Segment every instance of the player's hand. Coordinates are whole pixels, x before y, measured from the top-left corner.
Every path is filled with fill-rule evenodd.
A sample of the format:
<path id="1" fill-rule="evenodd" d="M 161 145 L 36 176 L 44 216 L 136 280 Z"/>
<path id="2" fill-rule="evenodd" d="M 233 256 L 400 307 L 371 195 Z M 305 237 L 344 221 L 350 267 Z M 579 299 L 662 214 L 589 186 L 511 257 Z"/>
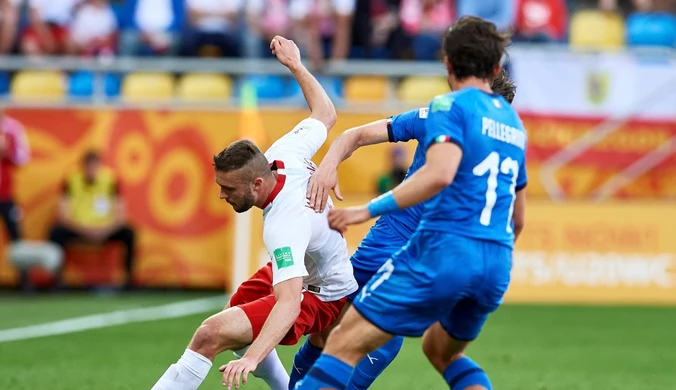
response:
<path id="1" fill-rule="evenodd" d="M 337 171 L 332 169 L 326 169 L 318 168 L 311 177 L 309 183 L 306 195 L 308 202 L 308 206 L 316 212 L 320 213 L 324 211 L 328 200 L 330 190 L 332 190 L 338 200 L 342 201 L 343 199 L 339 188 Z"/>
<path id="2" fill-rule="evenodd" d="M 237 360 L 233 360 L 222 366 L 218 369 L 223 373 L 222 382 L 223 386 L 225 386 L 229 389 L 231 389 L 234 382 L 235 389 L 239 389 L 241 379 L 241 383 L 246 384 L 247 380 L 248 374 L 254 371 L 257 367 L 257 363 L 252 359 L 246 356 Z"/>
<path id="3" fill-rule="evenodd" d="M 270 44 L 270 48 L 272 52 L 282 64 L 289 68 L 301 63 L 300 51 L 298 47 L 293 41 L 277 35 L 272 40 Z"/>
<path id="4" fill-rule="evenodd" d="M 347 226 L 362 223 L 372 218 L 368 210 L 364 205 L 360 207 L 356 207 L 344 209 L 331 209 L 328 216 L 329 226 L 333 229 L 342 233 L 346 231 Z"/>

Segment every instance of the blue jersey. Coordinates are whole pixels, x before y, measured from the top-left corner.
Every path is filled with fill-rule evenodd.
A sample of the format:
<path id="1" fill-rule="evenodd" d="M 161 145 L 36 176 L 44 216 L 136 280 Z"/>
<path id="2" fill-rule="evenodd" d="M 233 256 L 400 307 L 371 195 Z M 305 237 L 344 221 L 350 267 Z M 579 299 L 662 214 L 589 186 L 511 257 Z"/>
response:
<path id="1" fill-rule="evenodd" d="M 438 142 L 451 142 L 456 144 L 464 151 L 453 183 L 424 204 L 424 210 L 419 230 L 448 232 L 460 236 L 496 242 L 513 248 L 512 216 L 516 193 L 527 185 L 527 175 L 525 166 L 526 134 L 519 116 L 501 95 L 490 94 L 474 88 L 468 88 L 448 94 L 438 96 L 431 102 L 426 123 L 425 149 Z"/>
<path id="2" fill-rule="evenodd" d="M 428 115 L 428 108 L 427 107 L 409 111 L 390 117 L 387 126 L 389 142 L 406 142 L 410 140 L 417 140 L 419 144 L 415 151 L 412 163 L 408 170 L 404 180 L 409 177 L 425 164 L 426 150 L 423 144 L 425 139 L 425 120 Z M 380 223 L 387 222 L 390 227 L 408 241 L 417 228 L 423 212 L 423 204 L 419 204 L 409 208 L 393 213 L 385 215 L 380 218 Z"/>

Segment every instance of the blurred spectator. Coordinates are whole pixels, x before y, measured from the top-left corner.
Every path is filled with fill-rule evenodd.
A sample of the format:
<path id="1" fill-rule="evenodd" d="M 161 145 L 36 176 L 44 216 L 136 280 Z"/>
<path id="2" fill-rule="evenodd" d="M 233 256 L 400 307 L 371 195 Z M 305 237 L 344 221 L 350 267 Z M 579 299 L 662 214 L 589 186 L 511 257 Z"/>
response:
<path id="1" fill-rule="evenodd" d="M 377 184 L 377 190 L 379 194 L 383 194 L 391 190 L 403 181 L 407 173 L 409 162 L 406 157 L 406 152 L 404 148 L 396 147 L 392 150 L 392 158 L 390 170 L 388 173 L 380 177 Z"/>
<path id="2" fill-rule="evenodd" d="M 561 41 L 565 39 L 567 30 L 568 20 L 567 8 L 565 0 L 518 0 L 514 39 L 516 40 L 536 42 Z"/>
<path id="3" fill-rule="evenodd" d="M 452 0 L 402 0 L 401 4 L 400 15 L 401 21 L 404 29 L 412 38 L 412 44 L 415 58 L 419 60 L 433 60 L 437 59 L 441 48 L 441 40 L 444 33 L 455 19 L 453 4 Z"/>
<path id="4" fill-rule="evenodd" d="M 134 231 L 127 225 L 123 200 L 120 195 L 119 188 L 114 176 L 110 171 L 102 168 L 99 155 L 95 152 L 88 152 L 83 159 L 83 170 L 68 177 L 64 187 L 64 191 L 60 204 L 57 224 L 51 229 L 50 240 L 65 249 L 66 245 L 74 241 L 80 241 L 94 245 L 100 245 L 107 242 L 116 241 L 120 242 L 126 247 L 126 263 L 127 278 L 126 287 L 130 287 L 132 280 L 132 268 L 134 255 L 135 235 Z"/>
<path id="5" fill-rule="evenodd" d="M 9 234 L 9 238 L 10 242 L 15 243 L 21 239 L 21 234 L 19 224 L 21 213 L 14 200 L 13 188 L 14 184 L 13 174 L 16 167 L 26 164 L 30 158 L 30 150 L 23 126 L 17 121 L 5 115 L 4 110 L 0 107 L 0 216 Z M 26 272 L 21 272 L 21 282 L 22 286 L 27 286 L 27 281 Z"/>
<path id="6" fill-rule="evenodd" d="M 351 41 L 352 21 L 354 14 L 356 0 L 289 0 L 291 17 L 303 32 L 298 35 L 299 39 L 306 50 L 313 68 L 318 69 L 322 67 L 324 56 L 323 44 L 325 38 L 331 38 L 331 49 L 330 59 L 335 60 L 346 60 L 350 50 Z"/>
<path id="7" fill-rule="evenodd" d="M 124 12 L 124 30 L 121 35 L 120 48 L 120 53 L 125 56 L 146 55 L 176 55 L 179 41 L 179 35 L 183 28 L 185 7 L 183 0 L 127 0 Z"/>
<path id="8" fill-rule="evenodd" d="M 401 0 L 375 0 L 371 1 L 358 1 L 353 26 L 353 42 L 356 46 L 353 50 L 353 56 L 380 59 L 395 58 L 399 59 L 410 58 L 410 39 L 401 26 L 399 19 L 399 9 Z"/>
<path id="9" fill-rule="evenodd" d="M 269 45 L 272 38 L 276 35 L 289 36 L 290 21 L 288 0 L 247 0 L 245 9 L 246 9 L 247 32 L 243 39 L 246 47 L 244 51 L 248 57 L 261 57 L 265 55 L 272 55 L 269 49 Z"/>
<path id="10" fill-rule="evenodd" d="M 211 57 L 222 56 L 230 57 L 239 56 L 241 50 L 240 46 L 241 38 L 239 22 L 239 14 L 242 9 L 242 2 L 238 0 L 219 1 L 215 0 L 187 0 L 188 16 L 189 27 L 187 33 L 183 37 L 183 51 L 185 55 L 195 56 L 199 55 Z"/>
<path id="11" fill-rule="evenodd" d="M 12 52 L 14 48 L 18 29 L 19 17 L 19 7 L 22 0 L 0 0 L 0 54 L 4 54 Z"/>
<path id="12" fill-rule="evenodd" d="M 24 30 L 21 43 L 22 53 L 29 55 L 54 55 L 73 54 L 75 49 L 70 38 L 70 25 L 76 8 L 81 2 L 81 0 L 28 0 L 29 8 L 29 26 Z"/>
<path id="13" fill-rule="evenodd" d="M 631 6 L 633 7 L 633 11 L 642 12 L 673 12 L 676 5 L 676 1 L 672 0 L 631 0 Z M 610 12 L 618 11 L 623 5 L 626 11 L 627 3 L 616 0 L 598 0 L 598 7 L 602 10 Z"/>
<path id="14" fill-rule="evenodd" d="M 114 53 L 117 28 L 117 21 L 114 13 L 107 0 L 89 0 L 77 10 L 71 28 L 71 38 L 74 44 L 76 52 L 83 55 L 104 55 Z"/>
<path id="15" fill-rule="evenodd" d="M 511 27 L 515 16 L 516 4 L 516 0 L 456 0 L 457 8 L 457 18 L 469 15 L 478 17 L 490 21 L 496 25 L 499 31 L 508 31 Z"/>
<path id="16" fill-rule="evenodd" d="M 628 18 L 626 24 L 626 31 L 627 43 L 632 46 L 640 46 L 663 47 L 672 48 L 676 46 L 676 16 L 669 12 L 673 11 L 674 1 L 670 0 L 639 1 L 635 0 L 632 4 L 636 7 L 636 11 L 631 13 Z"/>

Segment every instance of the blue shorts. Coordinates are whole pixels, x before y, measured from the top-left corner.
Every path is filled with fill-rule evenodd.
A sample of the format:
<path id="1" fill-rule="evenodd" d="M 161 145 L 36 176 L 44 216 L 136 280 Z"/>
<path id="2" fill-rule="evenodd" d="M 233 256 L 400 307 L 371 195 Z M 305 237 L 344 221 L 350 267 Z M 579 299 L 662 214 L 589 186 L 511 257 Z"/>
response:
<path id="1" fill-rule="evenodd" d="M 489 314 L 498 308 L 508 287 L 512 262 L 512 249 L 498 243 L 472 239 L 446 233 L 430 231 L 417 231 L 406 247 L 392 256 L 392 260 L 386 262 L 353 302 L 353 307 L 374 325 L 391 334 L 415 337 L 421 336 L 429 326 L 439 321 L 448 334 L 456 340 L 471 341 L 477 337 Z"/>
<path id="2" fill-rule="evenodd" d="M 379 219 L 364 238 L 356 251 L 351 258 L 355 278 L 359 286 L 358 290 L 348 296 L 348 301 L 353 301 L 359 292 L 385 263 L 398 251 L 407 244 L 407 239 L 403 237 L 390 227 L 388 223 L 383 219 Z"/>

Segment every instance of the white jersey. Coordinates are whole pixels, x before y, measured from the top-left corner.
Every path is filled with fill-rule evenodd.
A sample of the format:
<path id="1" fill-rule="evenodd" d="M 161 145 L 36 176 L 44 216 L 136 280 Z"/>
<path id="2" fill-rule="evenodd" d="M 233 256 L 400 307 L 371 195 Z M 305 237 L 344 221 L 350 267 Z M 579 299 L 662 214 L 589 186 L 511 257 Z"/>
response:
<path id="1" fill-rule="evenodd" d="M 320 214 L 311 209 L 307 205 L 306 192 L 309 180 L 316 167 L 311 159 L 327 138 L 327 128 L 322 122 L 309 118 L 302 121 L 290 132 L 275 142 L 265 154 L 273 170 L 278 171 L 277 184 L 264 204 L 264 242 L 272 261 L 273 277 L 273 286 L 281 282 L 297 277 L 303 277 L 304 289 L 315 294 L 320 300 L 329 302 L 341 299 L 356 291 L 358 287 L 349 258 L 346 242 L 340 233 L 329 228 L 327 217 L 329 208 Z"/>

